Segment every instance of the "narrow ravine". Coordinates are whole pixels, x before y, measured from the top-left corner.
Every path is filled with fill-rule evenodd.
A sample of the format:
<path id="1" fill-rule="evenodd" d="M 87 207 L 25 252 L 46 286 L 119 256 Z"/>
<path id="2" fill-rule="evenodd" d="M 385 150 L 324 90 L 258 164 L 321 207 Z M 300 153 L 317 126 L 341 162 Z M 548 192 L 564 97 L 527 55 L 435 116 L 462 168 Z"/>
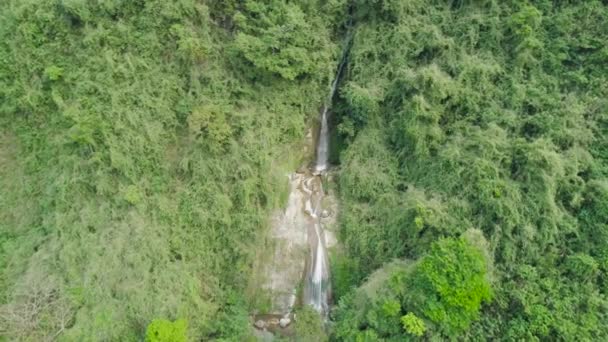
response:
<path id="1" fill-rule="evenodd" d="M 312 307 L 325 317 L 328 315 L 331 296 L 330 271 L 325 234 L 321 220 L 324 212 L 321 204 L 324 196 L 322 184 L 322 178 L 329 167 L 329 118 L 330 108 L 344 64 L 342 59 L 332 85 L 328 99 L 321 112 L 319 133 L 316 149 L 316 159 L 314 164 L 312 176 L 303 182 L 302 186 L 308 197 L 305 210 L 311 221 L 308 231 L 308 238 L 310 250 L 305 276 L 305 287 L 303 303 Z"/>
<path id="2" fill-rule="evenodd" d="M 315 309 L 324 319 L 328 318 L 331 302 L 331 287 L 328 248 L 337 241 L 332 232 L 324 230 L 324 222 L 331 221 L 329 216 L 335 212 L 335 208 L 323 208 L 325 194 L 323 187 L 323 180 L 331 169 L 329 162 L 330 148 L 330 124 L 331 106 L 346 59 L 345 53 L 340 63 L 327 98 L 320 112 L 318 131 L 315 147 L 314 161 L 309 167 L 303 168 L 289 175 L 290 191 L 285 209 L 275 214 L 272 219 L 271 236 L 275 243 L 272 259 L 265 264 L 263 272 L 267 276 L 262 288 L 270 294 L 270 307 L 268 311 L 254 315 L 254 325 L 258 330 L 276 332 L 282 330 L 288 331 L 293 318 L 293 310 L 298 305 L 308 305 Z M 298 291 L 301 285 L 302 291 Z M 308 136 L 312 139 L 312 134 Z"/>

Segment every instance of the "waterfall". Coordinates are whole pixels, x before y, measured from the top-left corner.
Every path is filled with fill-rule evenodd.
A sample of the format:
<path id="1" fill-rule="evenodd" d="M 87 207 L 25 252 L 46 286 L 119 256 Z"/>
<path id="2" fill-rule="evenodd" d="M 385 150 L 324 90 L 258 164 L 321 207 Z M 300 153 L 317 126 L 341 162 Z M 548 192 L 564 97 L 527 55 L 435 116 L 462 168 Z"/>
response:
<path id="1" fill-rule="evenodd" d="M 346 58 L 346 53 L 340 63 L 335 77 L 332 84 L 327 101 L 324 105 L 321 114 L 321 126 L 320 126 L 318 142 L 316 152 L 316 161 L 314 169 L 318 173 L 326 170 L 328 166 L 329 150 L 329 131 L 328 118 L 330 105 L 337 89 L 339 79 L 345 64 Z"/>
<path id="2" fill-rule="evenodd" d="M 310 285 L 309 303 L 308 304 L 314 307 L 319 313 L 327 314 L 329 306 L 329 297 L 330 293 L 329 282 L 329 268 L 324 241 L 321 236 L 321 231 L 320 224 L 315 224 L 315 234 L 317 245 L 316 252 L 313 258 L 314 260 Z"/>
<path id="3" fill-rule="evenodd" d="M 324 171 L 327 169 L 329 149 L 329 140 L 328 117 L 327 119 L 328 111 L 328 107 L 324 106 L 321 117 L 321 126 L 319 134 L 319 138 L 317 148 L 316 162 L 315 167 L 315 171 L 320 172 Z"/>
<path id="4" fill-rule="evenodd" d="M 320 200 L 322 199 L 322 191 L 319 176 L 313 176 L 303 183 L 304 192 L 311 194 L 306 205 L 306 211 L 309 215 L 311 222 L 309 226 L 308 236 L 310 249 L 309 259 L 307 263 L 305 282 L 304 303 L 311 306 L 324 316 L 328 315 L 330 295 L 331 295 L 329 265 L 324 234 L 321 222 L 321 215 L 319 211 Z M 315 181 L 314 183 L 319 189 L 311 189 L 310 185 L 311 181 Z"/>
<path id="5" fill-rule="evenodd" d="M 313 170 L 317 174 L 303 183 L 303 190 L 310 196 L 306 205 L 306 211 L 309 215 L 312 222 L 309 229 L 309 234 L 310 256 L 306 273 L 305 282 L 304 303 L 311 306 L 324 316 L 328 315 L 331 292 L 329 263 L 326 248 L 325 237 L 321 221 L 321 213 L 320 209 L 323 192 L 321 179 L 322 173 L 326 171 L 328 167 L 329 149 L 329 109 L 337 88 L 339 78 L 345 63 L 345 55 L 338 68 L 336 76 L 332 84 L 328 98 L 321 112 L 321 122 L 316 150 L 316 160 Z M 314 179 L 319 189 L 311 189 L 310 183 Z"/>
<path id="6" fill-rule="evenodd" d="M 322 181 L 329 167 L 329 152 L 331 103 L 335 95 L 340 77 L 345 64 L 352 36 L 345 43 L 342 57 L 328 95 L 319 114 L 320 123 L 314 163 L 309 169 L 297 171 L 289 176 L 291 187 L 287 208 L 278 214 L 273 222 L 272 235 L 278 243 L 271 260 L 267 266 L 267 280 L 263 288 L 273 294 L 271 310 L 265 313 L 258 313 L 254 315 L 255 327 L 259 330 L 275 331 L 286 328 L 294 317 L 292 312 L 297 300 L 296 289 L 303 279 L 303 291 L 300 298 L 302 304 L 313 307 L 326 320 L 329 314 L 331 295 L 330 268 L 327 250 L 328 245 L 336 242 L 332 231 L 326 232 L 323 227 L 324 219 L 332 215 L 329 211 L 322 209 L 323 192 Z M 308 253 L 305 259 L 300 258 L 307 247 Z"/>

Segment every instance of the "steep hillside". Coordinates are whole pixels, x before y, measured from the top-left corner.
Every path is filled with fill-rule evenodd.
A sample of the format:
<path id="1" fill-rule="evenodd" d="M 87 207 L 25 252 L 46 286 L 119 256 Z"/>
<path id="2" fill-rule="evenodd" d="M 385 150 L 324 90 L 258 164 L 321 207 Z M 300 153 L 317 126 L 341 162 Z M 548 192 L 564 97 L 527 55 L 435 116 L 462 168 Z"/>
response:
<path id="1" fill-rule="evenodd" d="M 330 90 L 346 40 L 350 48 L 330 114 L 331 177 L 317 177 L 321 185 L 339 193 L 339 246 L 330 250 L 333 302 L 326 325 L 314 309 L 297 307 L 290 331 L 296 340 L 374 341 L 443 340 L 608 341 L 608 40 L 608 6 L 603 1 L 495 0 L 296 0 L 177 0 L 7 0 L 0 2 L 0 341 L 198 341 L 202 340 L 245 341 L 254 339 L 251 318 L 265 302 L 251 290 L 256 257 L 268 232 L 271 212 L 285 205 L 289 189 L 285 175 L 301 164 L 300 148 Z M 316 281 L 328 295 L 331 282 Z"/>
<path id="2" fill-rule="evenodd" d="M 19 0 L 0 3 L 0 149 L 2 193 L 0 197 L 0 333 L 10 340 L 40 341 L 55 337 L 72 341 L 113 341 L 142 340 L 146 327 L 153 319 L 186 320 L 188 339 L 230 338 L 238 340 L 249 333 L 247 298 L 242 295 L 252 266 L 252 247 L 266 229 L 270 209 L 283 204 L 287 185 L 283 174 L 291 162 L 289 148 L 301 140 L 327 93 L 340 51 L 331 36 L 340 23 L 340 2 L 271 2 L 141 1 L 107 1 Z"/>
<path id="3" fill-rule="evenodd" d="M 388 1 L 356 2 L 354 40 L 345 82 L 341 90 L 341 110 L 336 122 L 342 143 L 341 154 L 342 239 L 347 253 L 334 262 L 335 283 L 343 296 L 336 313 L 336 340 L 398 340 L 415 338 L 485 340 L 604 340 L 608 338 L 608 169 L 608 87 L 608 7 L 601 1 Z M 360 284 L 370 273 L 395 258 L 416 260 L 415 265 L 396 273 L 372 295 L 344 290 Z"/>

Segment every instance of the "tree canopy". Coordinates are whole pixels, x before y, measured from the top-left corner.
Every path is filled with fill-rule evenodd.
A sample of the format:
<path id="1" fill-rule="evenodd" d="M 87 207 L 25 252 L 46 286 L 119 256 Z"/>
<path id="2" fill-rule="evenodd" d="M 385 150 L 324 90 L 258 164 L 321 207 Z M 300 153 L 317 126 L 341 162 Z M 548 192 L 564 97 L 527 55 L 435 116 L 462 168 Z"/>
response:
<path id="1" fill-rule="evenodd" d="M 304 155 L 292 146 L 300 146 L 330 84 L 338 49 L 325 22 L 332 22 L 333 13 L 324 14 L 316 3 L 275 1 L 273 7 L 256 1 L 234 2 L 144 0 L 140 1 L 17 0 L 0 2 L 0 259 L 0 333 L 8 340 L 141 341 L 150 322 L 184 320 L 188 340 L 240 339 L 250 335 L 249 302 L 245 292 L 252 269 L 255 248 L 264 241 L 270 211 L 282 205 L 287 186 L 284 174 L 296 168 Z M 242 45 L 245 35 L 256 38 L 246 43 L 266 45 L 263 50 Z M 167 331 L 159 322 L 156 328 Z"/>
<path id="2" fill-rule="evenodd" d="M 602 340 L 607 338 L 608 300 L 606 282 L 607 219 L 606 194 L 608 125 L 606 80 L 608 25 L 608 10 L 603 2 L 500 1 L 389 1 L 353 2 L 354 38 L 345 75 L 336 104 L 335 122 L 339 145 L 334 158 L 340 163 L 341 235 L 345 250 L 335 262 L 336 270 L 348 264 L 351 276 L 336 275 L 340 288 L 337 340 L 358 335 L 363 340 L 392 340 L 404 333 L 395 326 L 408 328 L 410 339 L 423 332 L 422 338 L 455 338 L 469 340 Z M 401 302 L 402 323 L 394 320 L 392 329 L 378 328 L 368 319 L 354 313 L 362 308 L 355 294 L 394 259 L 416 260 L 418 270 L 408 274 L 411 293 L 419 302 Z M 491 283 L 481 281 L 479 257 L 464 258 L 454 249 L 473 230 L 475 235 L 491 268 Z M 344 328 L 354 315 L 360 323 Z"/>
<path id="3" fill-rule="evenodd" d="M 293 339 L 349 341 L 455 340 L 608 341 L 608 6 L 605 1 L 495 0 L 266 0 L 135 0 L 7 0 L 0 2 L 0 341 L 38 341 L 245 340 L 254 338 L 251 316 L 262 309 L 248 291 L 255 279 L 256 251 L 266 246 L 270 213 L 284 205 L 289 191 L 285 176 L 313 158 L 305 153 L 307 131 L 316 127 L 320 107 L 325 104 L 342 55 L 346 56 L 330 112 L 332 168 L 323 183 L 338 194 L 338 247 L 330 251 L 335 306 L 326 324 L 308 308 L 297 308 L 302 321 L 293 323 Z"/>

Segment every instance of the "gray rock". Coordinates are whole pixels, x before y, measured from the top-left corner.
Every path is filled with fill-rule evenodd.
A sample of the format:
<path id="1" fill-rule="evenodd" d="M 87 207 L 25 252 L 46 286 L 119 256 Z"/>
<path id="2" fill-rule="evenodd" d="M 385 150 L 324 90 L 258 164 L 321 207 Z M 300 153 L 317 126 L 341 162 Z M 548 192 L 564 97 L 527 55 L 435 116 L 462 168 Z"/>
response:
<path id="1" fill-rule="evenodd" d="M 269 342 L 273 341 L 275 340 L 274 336 L 270 331 L 264 330 L 252 329 L 253 331 L 253 335 L 257 337 L 256 341 Z"/>
<path id="2" fill-rule="evenodd" d="M 259 321 L 256 321 L 254 325 L 255 325 L 256 328 L 261 329 L 261 330 L 266 328 L 266 322 L 262 320 L 257 320 Z"/>
<path id="3" fill-rule="evenodd" d="M 327 210 L 323 210 L 321 214 L 322 219 L 323 218 L 326 218 L 330 216 L 330 212 Z"/>
<path id="4" fill-rule="evenodd" d="M 291 322 L 291 320 L 289 318 L 285 317 L 280 319 L 279 324 L 282 327 L 280 328 L 284 328 L 288 326 Z"/>

